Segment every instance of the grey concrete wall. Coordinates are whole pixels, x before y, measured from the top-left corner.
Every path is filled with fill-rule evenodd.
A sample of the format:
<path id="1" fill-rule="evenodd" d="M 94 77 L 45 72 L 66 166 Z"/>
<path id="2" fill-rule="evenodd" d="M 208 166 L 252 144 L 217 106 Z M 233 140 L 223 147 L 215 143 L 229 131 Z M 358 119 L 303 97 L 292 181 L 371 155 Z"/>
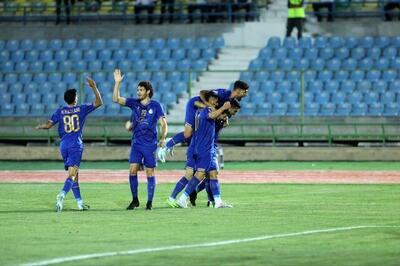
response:
<path id="1" fill-rule="evenodd" d="M 224 159 L 227 161 L 400 161 L 400 149 L 395 147 L 342 148 L 316 147 L 293 148 L 289 147 L 224 147 Z M 59 154 L 58 147 L 32 147 L 10 146 L 2 146 L 0 149 L 0 160 L 57 160 L 61 159 Z M 83 159 L 93 161 L 120 160 L 128 160 L 130 146 L 102 147 L 91 147 L 86 147 L 83 155 Z M 167 157 L 169 161 L 186 161 L 185 153 L 186 149 L 182 147 L 175 148 L 175 156 L 172 158 Z"/>

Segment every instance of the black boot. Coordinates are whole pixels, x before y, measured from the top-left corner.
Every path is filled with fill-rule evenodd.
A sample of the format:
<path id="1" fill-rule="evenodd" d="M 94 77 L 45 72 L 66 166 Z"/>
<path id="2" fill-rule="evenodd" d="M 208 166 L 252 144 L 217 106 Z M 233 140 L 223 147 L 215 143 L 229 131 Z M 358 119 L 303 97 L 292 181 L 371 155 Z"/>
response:
<path id="1" fill-rule="evenodd" d="M 137 207 L 139 207 L 140 203 L 137 197 L 136 197 L 132 199 L 132 201 L 126 209 L 128 210 L 132 210 L 136 208 Z"/>

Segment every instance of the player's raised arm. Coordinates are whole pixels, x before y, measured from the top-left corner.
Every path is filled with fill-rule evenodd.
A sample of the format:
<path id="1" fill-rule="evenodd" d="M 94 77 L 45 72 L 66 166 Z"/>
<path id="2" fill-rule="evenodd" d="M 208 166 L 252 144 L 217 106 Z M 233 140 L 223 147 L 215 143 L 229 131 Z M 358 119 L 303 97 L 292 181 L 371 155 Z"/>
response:
<path id="1" fill-rule="evenodd" d="M 119 69 L 115 69 L 114 73 L 114 77 L 115 83 L 113 91 L 113 102 L 117 103 L 121 105 L 125 106 L 126 102 L 126 98 L 121 97 L 120 94 L 120 87 L 124 76 L 122 74 L 121 76 L 121 71 Z"/>
<path id="2" fill-rule="evenodd" d="M 209 118 L 211 119 L 215 119 L 221 115 L 224 111 L 229 109 L 231 106 L 230 102 L 225 102 L 223 105 L 223 106 L 216 110 L 211 112 L 210 114 L 209 112 Z"/>
<path id="3" fill-rule="evenodd" d="M 159 122 L 161 126 L 161 132 L 159 141 L 159 145 L 160 147 L 164 147 L 166 143 L 166 138 L 168 130 L 168 128 L 167 121 L 165 117 L 161 117 L 159 120 Z"/>
<path id="4" fill-rule="evenodd" d="M 43 129 L 49 129 L 53 126 L 53 122 L 50 120 L 48 120 L 47 123 L 43 124 L 39 124 L 39 125 L 34 128 L 38 130 Z"/>
<path id="5" fill-rule="evenodd" d="M 94 80 L 89 77 L 87 77 L 87 82 L 88 84 L 92 89 L 95 95 L 95 100 L 93 104 L 96 108 L 102 105 L 103 105 L 103 103 L 101 95 Z"/>

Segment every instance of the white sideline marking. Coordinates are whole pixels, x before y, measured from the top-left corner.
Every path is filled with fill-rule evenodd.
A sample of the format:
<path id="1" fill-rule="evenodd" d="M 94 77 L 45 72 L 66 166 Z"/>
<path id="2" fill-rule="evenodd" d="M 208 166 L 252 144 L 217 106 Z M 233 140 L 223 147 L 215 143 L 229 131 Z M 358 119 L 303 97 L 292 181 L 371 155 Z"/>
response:
<path id="1" fill-rule="evenodd" d="M 242 243 L 264 240 L 279 238 L 308 235 L 322 233 L 344 231 L 367 228 L 381 228 L 400 227 L 400 226 L 389 226 L 369 225 L 364 226 L 360 226 L 342 227 L 337 228 L 323 229 L 307 231 L 292 233 L 288 233 L 272 235 L 267 235 L 258 237 L 250 238 L 239 239 L 229 240 L 217 242 L 183 245 L 178 245 L 153 248 L 137 249 L 125 251 L 116 252 L 98 253 L 82 255 L 67 257 L 63 257 L 46 260 L 41 261 L 22 264 L 22 266 L 37 266 L 57 264 L 67 262 L 84 260 L 96 258 L 110 257 L 114 256 L 129 255 L 143 253 L 148 253 L 162 251 L 182 249 L 192 248 L 207 247 L 211 247 Z"/>

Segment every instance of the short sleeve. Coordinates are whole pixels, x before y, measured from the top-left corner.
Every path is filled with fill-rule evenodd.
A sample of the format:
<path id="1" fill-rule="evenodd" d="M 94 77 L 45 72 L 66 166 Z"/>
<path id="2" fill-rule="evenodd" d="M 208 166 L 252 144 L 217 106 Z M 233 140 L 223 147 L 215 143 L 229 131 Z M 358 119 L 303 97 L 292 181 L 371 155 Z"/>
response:
<path id="1" fill-rule="evenodd" d="M 53 124 L 54 125 L 58 123 L 60 119 L 60 109 L 57 109 L 55 113 L 51 116 L 50 120 Z"/>
<path id="2" fill-rule="evenodd" d="M 158 103 L 157 108 L 157 119 L 162 118 L 160 117 L 165 117 L 165 113 L 164 108 L 160 103 Z"/>
<path id="3" fill-rule="evenodd" d="M 137 105 L 137 100 L 134 98 L 126 98 L 125 106 L 129 107 L 130 109 L 134 109 Z"/>
<path id="4" fill-rule="evenodd" d="M 96 108 L 92 102 L 91 104 L 87 104 L 81 105 L 81 112 L 85 115 L 86 115 L 95 110 Z"/>

